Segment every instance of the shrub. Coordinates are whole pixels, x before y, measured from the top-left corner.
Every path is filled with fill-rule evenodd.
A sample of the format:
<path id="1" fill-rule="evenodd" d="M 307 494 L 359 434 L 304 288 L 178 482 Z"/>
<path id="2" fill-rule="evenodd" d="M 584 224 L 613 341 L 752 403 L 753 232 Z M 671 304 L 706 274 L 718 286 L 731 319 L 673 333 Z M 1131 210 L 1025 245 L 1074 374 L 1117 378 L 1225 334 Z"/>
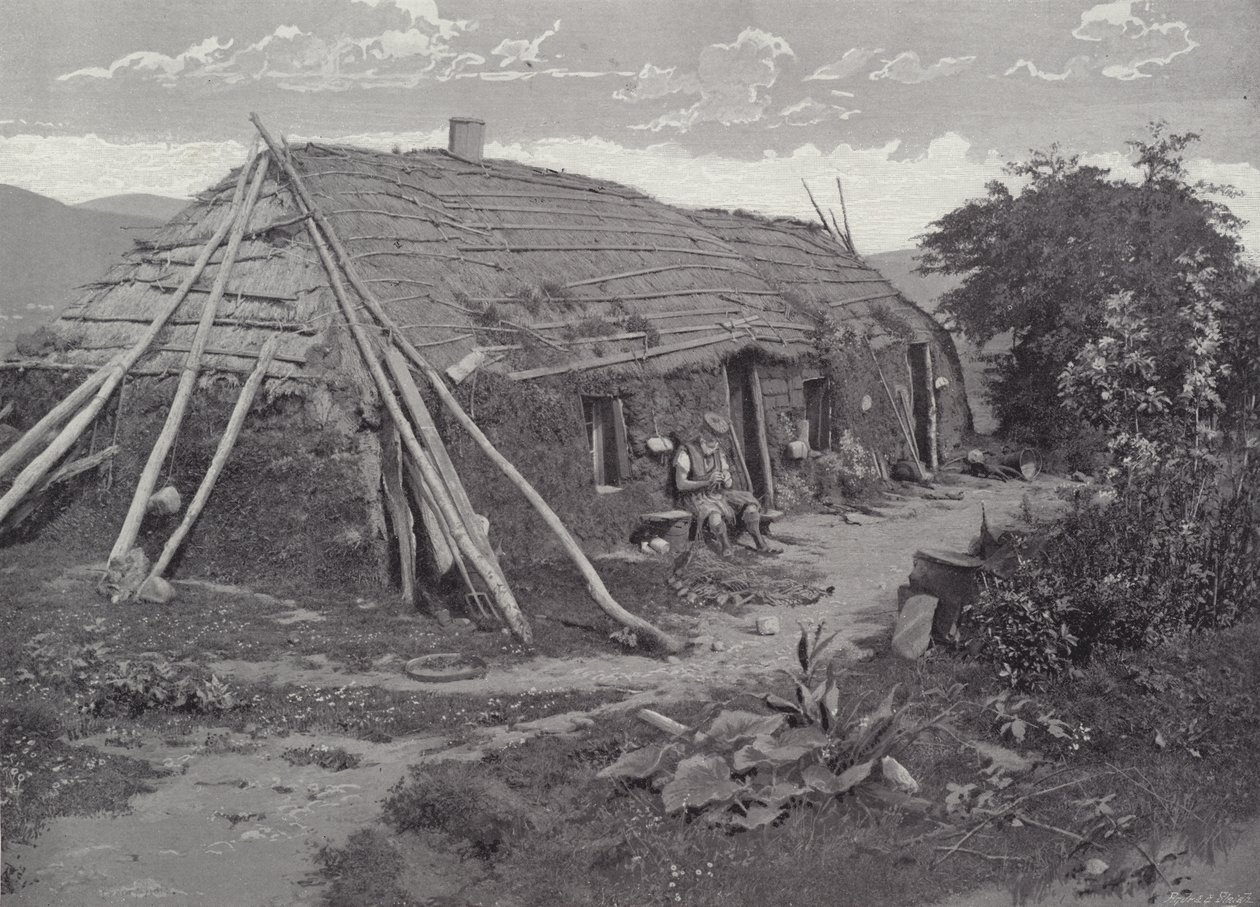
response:
<path id="1" fill-rule="evenodd" d="M 821 625 L 811 634 L 803 626 L 797 647 L 800 670 L 794 674 L 795 702 L 767 694 L 764 701 L 774 715 L 722 709 L 702 730 L 676 725 L 659 715 L 652 720 L 672 733 L 672 739 L 626 752 L 599 775 L 632 783 L 650 780 L 659 789 L 665 812 L 703 814 L 710 824 L 737 830 L 749 830 L 774 825 L 793 811 L 805 807 L 822 808 L 849 793 L 866 793 L 873 802 L 913 807 L 917 804 L 909 795 L 919 787 L 895 758 L 919 735 L 945 718 L 949 711 L 922 722 L 909 719 L 909 709 L 896 703 L 899 688 L 895 686 L 878 706 L 868 710 L 862 701 L 846 701 L 840 691 L 834 663 L 821 657 L 836 634 L 823 639 Z"/>
<path id="2" fill-rule="evenodd" d="M 1076 501 L 1053 529 L 1038 557 L 1023 562 L 1011 578 L 992 582 L 966 614 L 968 624 L 978 631 L 983 654 L 1014 687 L 1043 688 L 1098 651 L 1138 649 L 1172 639 L 1185 632 L 1230 626 L 1255 607 L 1260 578 L 1255 568 L 1255 546 L 1260 524 L 1260 461 L 1246 454 L 1228 471 L 1184 469 L 1175 461 L 1133 477 L 1108 501 Z"/>

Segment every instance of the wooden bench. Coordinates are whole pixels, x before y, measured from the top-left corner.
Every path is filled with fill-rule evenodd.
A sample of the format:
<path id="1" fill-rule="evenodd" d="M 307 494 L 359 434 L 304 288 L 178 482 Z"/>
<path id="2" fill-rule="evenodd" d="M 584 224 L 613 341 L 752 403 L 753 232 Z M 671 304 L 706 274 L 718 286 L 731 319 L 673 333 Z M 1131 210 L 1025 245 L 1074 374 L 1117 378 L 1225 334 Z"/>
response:
<path id="1" fill-rule="evenodd" d="M 658 530 L 661 536 L 666 536 L 685 524 L 687 528 L 687 541 L 694 541 L 698 536 L 699 528 L 692 514 L 687 510 L 677 509 L 639 514 L 640 524 Z M 783 512 L 778 510 L 765 510 L 760 513 L 761 531 L 769 536 L 774 522 L 783 517 Z"/>

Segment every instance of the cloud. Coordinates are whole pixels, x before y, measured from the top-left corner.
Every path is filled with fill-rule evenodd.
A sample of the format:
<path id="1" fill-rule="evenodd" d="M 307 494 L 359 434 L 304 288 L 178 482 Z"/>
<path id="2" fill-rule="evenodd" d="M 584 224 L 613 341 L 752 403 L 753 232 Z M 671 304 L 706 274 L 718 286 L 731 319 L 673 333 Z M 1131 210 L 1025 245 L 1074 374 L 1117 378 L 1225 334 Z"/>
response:
<path id="1" fill-rule="evenodd" d="M 797 103 L 788 106 L 779 111 L 779 115 L 782 119 L 782 124 L 793 126 L 806 126 L 815 125 L 830 120 L 846 120 L 861 111 L 821 103 L 809 96 Z"/>
<path id="2" fill-rule="evenodd" d="M 637 75 L 634 85 L 615 91 L 613 97 L 619 100 L 639 102 L 654 100 L 681 92 L 692 94 L 698 93 L 700 89 L 698 77 L 693 73 L 682 75 L 676 75 L 676 67 L 662 68 L 646 62 Z"/>
<path id="3" fill-rule="evenodd" d="M 309 30 L 286 22 L 257 40 L 243 46 L 211 36 L 174 56 L 140 50 L 115 60 L 107 67 L 90 67 L 63 74 L 57 79 L 71 87 L 82 87 L 96 80 L 125 78 L 149 80 L 170 87 L 189 85 L 204 90 L 265 80 L 282 88 L 299 91 L 342 91 L 354 87 L 413 87 L 425 78 L 444 80 L 486 61 L 480 55 L 458 51 L 453 44 L 458 37 L 477 28 L 476 21 L 441 19 L 432 0 L 354 0 L 347 6 L 338 6 L 336 15 L 319 15 Z"/>
<path id="4" fill-rule="evenodd" d="M 821 80 L 840 80 L 845 79 L 855 74 L 862 69 L 875 54 L 882 52 L 882 48 L 869 49 L 861 48 L 853 48 L 846 52 L 839 61 L 822 66 L 810 75 L 805 77 L 802 81 Z"/>
<path id="5" fill-rule="evenodd" d="M 77 79 L 108 79 L 133 73 L 147 75 L 160 79 L 172 79 L 187 71 L 194 70 L 227 58 L 226 52 L 233 46 L 233 41 L 220 42 L 217 36 L 211 36 L 174 56 L 148 51 L 133 52 L 115 60 L 107 67 L 88 67 L 58 76 L 58 81 L 67 81 Z"/>
<path id="6" fill-rule="evenodd" d="M 515 64 L 524 64 L 529 66 L 546 61 L 540 55 L 540 46 L 544 40 L 556 34 L 560 27 L 560 20 L 556 20 L 553 26 L 534 39 L 504 39 L 491 51 L 491 55 L 503 57 L 499 65 L 503 68 Z"/>
<path id="7" fill-rule="evenodd" d="M 968 69 L 975 60 L 976 56 L 967 56 L 959 58 L 945 57 L 926 67 L 923 66 L 917 53 L 913 51 L 906 51 L 899 54 L 891 60 L 885 60 L 883 68 L 869 74 L 869 79 L 873 81 L 888 79 L 905 84 L 914 84 L 933 80 L 942 77 L 953 75 Z"/>
<path id="8" fill-rule="evenodd" d="M 1092 54 L 1072 57 L 1061 74 L 1049 73 L 1038 68 L 1032 61 L 1021 59 L 1004 73 L 1010 76 L 1023 68 L 1030 76 L 1056 81 L 1097 72 L 1106 77 L 1127 82 L 1150 77 L 1147 67 L 1167 65 L 1178 56 L 1188 53 L 1199 45 L 1189 35 L 1189 26 L 1183 21 L 1158 22 L 1145 20 L 1133 12 L 1134 0 L 1117 0 L 1093 6 L 1082 13 L 1080 22 L 1071 34 L 1078 40 L 1098 45 Z"/>
<path id="9" fill-rule="evenodd" d="M 1012 75 L 1023 69 L 1031 77 L 1047 81 L 1063 81 L 1073 76 L 1088 71 L 1091 60 L 1088 56 L 1077 56 L 1070 59 L 1063 72 L 1057 73 L 1041 70 L 1031 60 L 1020 59 L 1002 74 L 1006 76 Z"/>
<path id="10" fill-rule="evenodd" d="M 729 44 L 718 43 L 707 46 L 700 54 L 695 72 L 677 73 L 676 68 L 664 69 L 648 64 L 641 72 L 635 85 L 614 93 L 615 98 L 636 102 L 655 99 L 677 93 L 698 96 L 694 103 L 685 108 L 668 112 L 645 124 L 631 128 L 655 131 L 670 130 L 684 132 L 699 123 L 714 122 L 729 125 L 755 122 L 761 119 L 770 103 L 767 89 L 774 85 L 779 73 L 778 57 L 795 55 L 785 40 L 762 30 L 750 27 L 745 29 Z"/>

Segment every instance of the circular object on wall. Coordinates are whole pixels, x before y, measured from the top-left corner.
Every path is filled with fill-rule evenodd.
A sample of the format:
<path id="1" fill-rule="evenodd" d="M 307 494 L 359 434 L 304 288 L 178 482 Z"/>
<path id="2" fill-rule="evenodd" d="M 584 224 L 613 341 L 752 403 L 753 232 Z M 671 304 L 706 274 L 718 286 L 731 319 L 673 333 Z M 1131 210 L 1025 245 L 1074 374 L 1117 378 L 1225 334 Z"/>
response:
<path id="1" fill-rule="evenodd" d="M 872 408 L 873 403 L 872 398 L 868 395 L 864 395 L 861 401 L 861 411 L 866 412 Z"/>

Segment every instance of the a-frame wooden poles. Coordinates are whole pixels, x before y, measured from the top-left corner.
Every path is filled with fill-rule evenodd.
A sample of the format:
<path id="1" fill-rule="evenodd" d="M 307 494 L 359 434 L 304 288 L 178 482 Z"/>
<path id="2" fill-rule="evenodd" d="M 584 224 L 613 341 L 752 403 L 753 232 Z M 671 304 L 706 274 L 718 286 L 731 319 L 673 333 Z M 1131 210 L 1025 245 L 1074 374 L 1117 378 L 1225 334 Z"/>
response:
<path id="1" fill-rule="evenodd" d="M 462 407 L 446 385 L 441 375 L 402 334 L 358 273 L 351 259 L 326 220 L 314 205 L 295 169 L 255 114 L 250 116 L 263 139 L 284 168 L 298 202 L 314 224 L 326 235 L 346 276 L 365 305 L 383 327 L 391 333 L 392 340 L 424 375 L 448 411 L 470 435 L 486 455 L 522 493 L 557 537 L 586 582 L 588 590 L 596 604 L 612 618 L 653 640 L 657 646 L 669 652 L 681 651 L 683 643 L 622 608 L 610 594 L 598 574 L 558 516 L 517 469 L 499 452 Z"/>
<path id="2" fill-rule="evenodd" d="M 245 202 L 237 213 L 223 258 L 202 313 L 173 399 L 164 424 L 139 479 L 128 511 L 108 559 L 110 565 L 120 560 L 134 546 L 149 500 L 154 492 L 164 461 L 177 435 L 199 375 L 200 361 L 208 342 L 217 310 L 256 201 L 267 176 L 268 158 L 266 153 L 259 156 Z"/>
<path id="3" fill-rule="evenodd" d="M 420 443 L 397 398 L 366 330 L 361 323 L 324 236 L 324 228 L 314 216 L 305 225 L 326 272 L 331 288 L 381 398 L 381 402 L 397 427 L 406 451 L 420 471 L 424 485 L 428 488 L 448 527 L 458 549 L 485 582 L 508 629 L 525 644 L 532 644 L 532 629 L 522 613 L 507 582 L 495 565 L 472 539 L 440 477 Z M 282 157 L 276 157 L 287 169 L 292 166 Z"/>
<path id="4" fill-rule="evenodd" d="M 257 142 L 253 142 L 239 178 L 226 220 L 207 242 L 184 280 L 141 337 L 129 350 L 115 358 L 83 383 L 92 383 L 97 376 L 104 374 L 104 379 L 84 408 L 74 415 L 57 436 L 19 473 L 10 489 L 0 499 L 0 522 L 6 517 L 52 467 L 66 454 L 96 417 L 126 374 L 144 354 L 181 304 L 228 233 L 242 202 L 251 165 L 256 155 Z"/>
<path id="5" fill-rule="evenodd" d="M 263 345 L 259 352 L 256 366 L 242 389 L 210 465 L 179 525 L 168 539 L 161 553 L 153 565 L 146 581 L 161 577 L 183 541 L 204 508 L 218 478 L 226 465 L 253 401 L 264 379 L 279 344 L 279 336 L 273 335 Z"/>

